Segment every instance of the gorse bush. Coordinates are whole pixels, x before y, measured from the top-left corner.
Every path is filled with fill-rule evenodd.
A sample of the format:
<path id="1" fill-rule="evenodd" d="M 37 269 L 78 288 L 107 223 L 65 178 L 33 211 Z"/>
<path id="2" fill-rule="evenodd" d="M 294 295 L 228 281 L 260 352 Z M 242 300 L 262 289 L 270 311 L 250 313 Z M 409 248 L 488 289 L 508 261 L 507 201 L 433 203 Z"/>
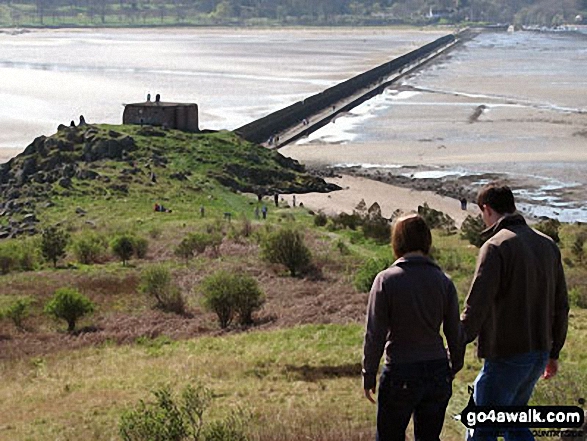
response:
<path id="1" fill-rule="evenodd" d="M 45 312 L 59 319 L 65 320 L 68 325 L 68 331 L 71 332 L 75 330 L 75 326 L 78 320 L 85 315 L 93 312 L 95 308 L 93 303 L 85 296 L 75 289 L 69 288 L 61 288 L 55 291 L 54 295 L 45 306 Z"/>
<path id="2" fill-rule="evenodd" d="M 123 264 L 123 266 L 126 266 L 126 262 L 133 256 L 134 252 L 134 237 L 130 235 L 125 234 L 116 237 L 113 239 L 110 245 L 113 253 L 118 257 L 119 257 Z"/>
<path id="3" fill-rule="evenodd" d="M 423 218 L 430 229 L 438 229 L 448 234 L 453 234 L 456 232 L 456 228 L 455 221 L 448 215 L 440 211 L 430 207 L 425 202 L 422 206 L 418 206 L 418 214 Z"/>
<path id="4" fill-rule="evenodd" d="M 581 231 L 575 235 L 575 239 L 571 247 L 571 251 L 575 259 L 578 263 L 582 263 L 584 259 L 585 253 L 584 249 L 584 245 L 587 240 L 587 232 Z"/>
<path id="5" fill-rule="evenodd" d="M 310 251 L 304 242 L 303 236 L 300 231 L 287 227 L 267 234 L 261 243 L 262 258 L 269 262 L 281 264 L 287 267 L 292 277 L 294 277 L 309 266 L 311 262 L 311 255 Z"/>
<path id="6" fill-rule="evenodd" d="M 0 274 L 7 274 L 13 271 L 29 271 L 35 269 L 40 261 L 38 241 L 33 238 L 20 240 L 13 239 L 8 242 L 0 243 Z"/>
<path id="7" fill-rule="evenodd" d="M 481 236 L 481 232 L 486 228 L 481 215 L 475 217 L 468 215 L 463 222 L 461 226 L 461 238 L 468 241 L 471 244 L 479 248 L 483 245 L 484 241 Z"/>
<path id="8" fill-rule="evenodd" d="M 21 330 L 24 329 L 24 321 L 30 314 L 30 305 L 32 304 L 32 300 L 29 298 L 20 298 L 15 301 L 6 308 L 1 314 L 3 316 L 11 320 L 17 329 Z"/>
<path id="9" fill-rule="evenodd" d="M 70 240 L 70 236 L 68 232 L 52 225 L 43 231 L 41 241 L 41 251 L 44 258 L 48 261 L 53 262 L 55 268 L 57 265 L 57 261 L 66 256 L 66 248 Z"/>
<path id="10" fill-rule="evenodd" d="M 145 238 L 141 237 L 132 237 L 133 247 L 133 253 L 136 258 L 140 259 L 144 259 L 147 255 L 149 245 L 149 241 Z"/>
<path id="11" fill-rule="evenodd" d="M 80 236 L 74 239 L 72 246 L 73 253 L 78 261 L 83 264 L 91 264 L 100 262 L 104 255 L 108 247 L 107 239 L 102 235 L 90 231 L 84 233 Z"/>
<path id="12" fill-rule="evenodd" d="M 553 219 L 546 219 L 548 220 L 543 220 L 537 223 L 534 227 L 535 229 L 552 238 L 555 243 L 559 243 L 560 241 L 559 232 L 561 224 L 559 220 Z"/>
<path id="13" fill-rule="evenodd" d="M 355 274 L 354 283 L 353 283 L 356 290 L 360 292 L 368 292 L 370 291 L 374 280 L 378 273 L 389 267 L 394 261 L 390 258 L 385 258 L 383 259 L 368 259 L 359 269 Z"/>
<path id="14" fill-rule="evenodd" d="M 178 287 L 173 284 L 171 274 L 167 267 L 160 265 L 154 265 L 144 269 L 141 273 L 141 281 L 139 289 L 149 297 L 156 301 L 156 307 L 168 312 L 173 312 L 179 314 L 185 314 L 185 301 Z"/>
<path id="15" fill-rule="evenodd" d="M 264 295 L 260 289 L 256 280 L 247 275 L 220 270 L 204 279 L 201 285 L 201 290 L 203 295 L 202 300 L 204 307 L 208 310 L 213 312 L 217 315 L 221 328 L 226 328 L 233 320 L 237 315 L 241 324 L 247 325 L 253 323 L 252 314 L 262 306 L 265 300 Z"/>
<path id="16" fill-rule="evenodd" d="M 245 431 L 245 420 L 242 413 L 231 413 L 225 420 L 206 422 L 205 415 L 210 406 L 212 399 L 212 392 L 207 388 L 199 385 L 195 387 L 187 386 L 178 398 L 167 386 L 152 392 L 156 400 L 149 402 L 140 401 L 136 408 L 125 411 L 120 418 L 119 433 L 123 441 L 248 441 Z"/>
<path id="17" fill-rule="evenodd" d="M 318 212 L 314 217 L 313 219 L 314 223 L 315 226 L 322 227 L 326 225 L 328 221 L 328 217 L 322 212 Z"/>

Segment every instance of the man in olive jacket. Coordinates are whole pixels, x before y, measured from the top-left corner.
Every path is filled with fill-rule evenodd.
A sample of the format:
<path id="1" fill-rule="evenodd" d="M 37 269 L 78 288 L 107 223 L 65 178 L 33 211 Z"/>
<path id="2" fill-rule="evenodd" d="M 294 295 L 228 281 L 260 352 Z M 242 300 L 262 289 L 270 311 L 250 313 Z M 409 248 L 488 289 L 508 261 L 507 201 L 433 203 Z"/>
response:
<path id="1" fill-rule="evenodd" d="M 526 406 L 541 375 L 547 379 L 556 375 L 558 368 L 558 358 L 567 334 L 569 304 L 560 251 L 551 238 L 530 228 L 521 215 L 517 214 L 512 191 L 507 186 L 491 183 L 480 190 L 477 201 L 485 224 L 488 228 L 482 233 L 487 238 L 479 253 L 476 270 L 461 319 L 468 344 L 478 337 L 478 356 L 485 359 L 483 367 L 475 381 L 474 398 L 476 406 Z M 527 429 L 506 431 L 504 439 L 533 440 L 531 432 Z M 496 438 L 493 432 L 476 429 L 473 434 L 469 433 L 469 440 L 492 440 Z"/>

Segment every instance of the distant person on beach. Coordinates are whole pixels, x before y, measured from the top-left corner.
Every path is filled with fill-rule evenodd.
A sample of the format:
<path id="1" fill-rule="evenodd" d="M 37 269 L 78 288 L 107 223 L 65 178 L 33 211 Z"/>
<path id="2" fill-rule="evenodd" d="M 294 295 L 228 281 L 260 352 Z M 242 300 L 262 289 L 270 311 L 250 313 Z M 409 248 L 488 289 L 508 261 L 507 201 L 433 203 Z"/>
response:
<path id="1" fill-rule="evenodd" d="M 374 280 L 368 300 L 366 330 L 364 339 L 363 378 L 364 395 L 370 402 L 375 403 L 376 378 L 381 357 L 385 353 L 385 364 L 381 375 L 378 396 L 377 423 L 377 441 L 404 440 L 406 428 L 413 414 L 415 439 L 426 441 L 438 440 L 443 426 L 447 406 L 452 393 L 452 378 L 463 366 L 463 345 L 459 317 L 459 308 L 455 286 L 429 256 L 432 240 L 431 231 L 420 215 L 410 215 L 397 220 L 392 233 L 392 246 L 397 259 L 391 267 L 379 273 Z M 449 348 L 448 356 L 439 330 L 442 324 Z"/>
<path id="2" fill-rule="evenodd" d="M 274 195 L 274 202 L 276 207 L 280 206 L 279 205 L 279 195 L 280 194 L 276 193 Z"/>
<path id="3" fill-rule="evenodd" d="M 466 210 L 467 208 L 467 199 L 463 197 L 460 199 L 461 209 L 462 210 Z"/>
<path id="4" fill-rule="evenodd" d="M 477 353 L 484 360 L 484 364 L 475 381 L 473 398 L 476 406 L 526 406 L 540 377 L 547 379 L 557 375 L 559 354 L 564 344 L 567 332 L 569 307 L 565 278 L 559 249 L 551 238 L 529 227 L 523 217 L 517 213 L 513 193 L 509 187 L 492 182 L 480 190 L 477 201 L 487 228 L 482 234 L 486 240 L 479 252 L 475 274 L 461 319 L 467 344 L 478 338 Z M 534 440 L 530 429 L 509 429 L 505 433 L 505 440 Z M 495 429 L 477 429 L 467 435 L 469 440 L 496 440 Z"/>
<path id="5" fill-rule="evenodd" d="M 262 208 L 262 215 L 263 219 L 266 219 L 267 213 L 268 210 L 266 205 L 263 205 Z"/>

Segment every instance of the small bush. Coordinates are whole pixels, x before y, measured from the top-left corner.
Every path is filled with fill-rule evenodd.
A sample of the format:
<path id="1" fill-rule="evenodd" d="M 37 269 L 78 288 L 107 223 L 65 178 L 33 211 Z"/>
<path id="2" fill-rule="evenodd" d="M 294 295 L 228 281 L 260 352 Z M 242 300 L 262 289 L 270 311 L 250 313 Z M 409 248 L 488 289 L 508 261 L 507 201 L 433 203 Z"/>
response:
<path id="1" fill-rule="evenodd" d="M 341 229 L 348 228 L 352 230 L 356 230 L 362 224 L 363 220 L 360 214 L 353 212 L 353 214 L 348 214 L 343 212 L 338 215 L 332 218 L 331 219 L 335 229 Z"/>
<path id="2" fill-rule="evenodd" d="M 584 245 L 587 240 L 587 232 L 581 230 L 576 236 L 571 248 L 571 251 L 576 261 L 580 264 L 583 262 L 585 254 Z"/>
<path id="3" fill-rule="evenodd" d="M 221 270 L 204 279 L 202 283 L 201 288 L 203 295 L 203 304 L 206 309 L 213 312 L 217 315 L 221 328 L 227 328 L 237 314 L 241 323 L 246 325 L 252 323 L 252 314 L 262 306 L 265 300 L 264 295 L 258 286 L 256 280 L 249 276 L 241 274 L 237 274 Z"/>
<path id="4" fill-rule="evenodd" d="M 127 410 L 121 416 L 119 426 L 119 433 L 123 441 L 184 441 L 188 440 L 201 441 L 245 441 L 249 439 L 245 434 L 245 417 L 243 412 L 232 412 L 226 419 L 207 423 L 204 416 L 209 408 L 212 401 L 212 392 L 207 388 L 199 385 L 195 387 L 187 386 L 178 398 L 167 386 L 152 392 L 156 400 L 149 402 L 145 402 L 141 400 L 136 408 Z"/>
<path id="5" fill-rule="evenodd" d="M 88 232 L 79 237 L 74 240 L 72 247 L 75 256 L 78 261 L 83 264 L 99 263 L 108 247 L 108 244 L 104 236 L 102 236 L 94 232 Z"/>
<path id="6" fill-rule="evenodd" d="M 75 326 L 78 319 L 88 314 L 93 312 L 95 308 L 93 303 L 85 296 L 75 289 L 69 288 L 59 288 L 55 293 L 45 307 L 45 312 L 53 316 L 58 319 L 62 319 L 66 321 L 68 325 L 68 331 L 71 332 L 75 330 Z"/>
<path id="7" fill-rule="evenodd" d="M 305 244 L 302 234 L 298 231 L 290 228 L 283 228 L 267 235 L 261 244 L 262 256 L 264 259 L 272 263 L 284 264 L 288 269 L 292 277 L 294 277 L 311 264 L 311 255 L 310 251 Z"/>
<path id="8" fill-rule="evenodd" d="M 112 251 L 116 256 L 120 258 L 124 266 L 126 266 L 126 262 L 133 256 L 134 252 L 134 238 L 129 235 L 124 234 L 114 238 L 110 244 Z"/>
<path id="9" fill-rule="evenodd" d="M 318 227 L 321 227 L 325 226 L 328 222 L 328 217 L 322 212 L 318 212 L 314 217 L 314 225 Z"/>
<path id="10" fill-rule="evenodd" d="M 30 311 L 31 299 L 27 298 L 20 298 L 15 301 L 4 310 L 2 314 L 4 317 L 8 318 L 12 321 L 16 328 L 20 330 L 24 329 L 23 321 L 30 315 Z"/>
<path id="11" fill-rule="evenodd" d="M 378 273 L 386 269 L 393 263 L 392 259 L 369 259 L 359 269 L 356 273 L 354 280 L 354 286 L 357 291 L 362 292 L 368 292 L 370 291 L 374 280 Z"/>
<path id="12" fill-rule="evenodd" d="M 133 237 L 133 253 L 136 258 L 140 259 L 144 259 L 147 255 L 149 243 L 147 239 L 142 237 Z"/>
<path id="13" fill-rule="evenodd" d="M 343 240 L 339 239 L 336 243 L 335 245 L 339 252 L 343 255 L 348 255 L 350 254 L 350 250 L 346 244 Z"/>
<path id="14" fill-rule="evenodd" d="M 425 203 L 421 206 L 418 206 L 418 214 L 423 217 L 430 229 L 439 229 L 443 231 L 448 234 L 453 234 L 456 232 L 456 228 L 455 221 L 448 215 L 438 210 L 429 207 L 427 203 Z"/>
<path id="15" fill-rule="evenodd" d="M 178 288 L 172 284 L 171 274 L 168 268 L 160 265 L 154 265 L 144 269 L 141 273 L 141 279 L 140 290 L 148 296 L 152 298 L 156 301 L 156 307 L 166 311 L 181 314 L 185 314 L 185 301 Z"/>
<path id="16" fill-rule="evenodd" d="M 471 244 L 479 248 L 483 245 L 484 241 L 481 236 L 481 232 L 486 228 L 481 215 L 475 217 L 468 215 L 463 222 L 461 226 L 461 238 L 467 240 Z"/>
<path id="17" fill-rule="evenodd" d="M 364 236 L 373 239 L 379 243 L 389 243 L 391 239 L 391 228 L 388 220 L 382 217 L 375 217 L 367 219 L 363 222 L 362 229 Z"/>
<path id="18" fill-rule="evenodd" d="M 70 236 L 68 232 L 57 227 L 49 227 L 43 231 L 41 242 L 41 251 L 44 258 L 48 261 L 53 262 L 55 268 L 57 265 L 57 261 L 61 258 L 65 257 L 66 253 L 66 248 L 70 240 Z"/>
<path id="19" fill-rule="evenodd" d="M 570 305 L 579 308 L 583 309 L 587 309 L 587 290 L 582 290 L 580 287 L 576 286 L 568 290 L 570 291 L 568 293 L 569 301 Z"/>
<path id="20" fill-rule="evenodd" d="M 559 220 L 553 219 L 546 219 L 548 220 L 543 220 L 536 224 L 534 228 L 539 231 L 553 239 L 554 242 L 558 243 L 560 242 L 559 231 L 561 224 Z"/>

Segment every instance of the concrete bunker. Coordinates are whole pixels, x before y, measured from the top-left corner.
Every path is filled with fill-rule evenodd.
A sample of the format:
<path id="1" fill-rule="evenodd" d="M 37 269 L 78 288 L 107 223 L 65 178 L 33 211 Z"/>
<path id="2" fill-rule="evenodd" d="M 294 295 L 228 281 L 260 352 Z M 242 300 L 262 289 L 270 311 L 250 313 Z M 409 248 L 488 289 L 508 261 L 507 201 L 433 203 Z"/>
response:
<path id="1" fill-rule="evenodd" d="M 164 126 L 171 129 L 176 129 L 191 132 L 199 132 L 198 119 L 198 106 L 194 103 L 173 103 L 160 101 L 160 95 L 157 95 L 155 101 L 150 101 L 150 95 L 147 95 L 147 101 L 140 103 L 126 104 L 123 114 L 123 124 L 134 124 L 143 125 Z"/>

